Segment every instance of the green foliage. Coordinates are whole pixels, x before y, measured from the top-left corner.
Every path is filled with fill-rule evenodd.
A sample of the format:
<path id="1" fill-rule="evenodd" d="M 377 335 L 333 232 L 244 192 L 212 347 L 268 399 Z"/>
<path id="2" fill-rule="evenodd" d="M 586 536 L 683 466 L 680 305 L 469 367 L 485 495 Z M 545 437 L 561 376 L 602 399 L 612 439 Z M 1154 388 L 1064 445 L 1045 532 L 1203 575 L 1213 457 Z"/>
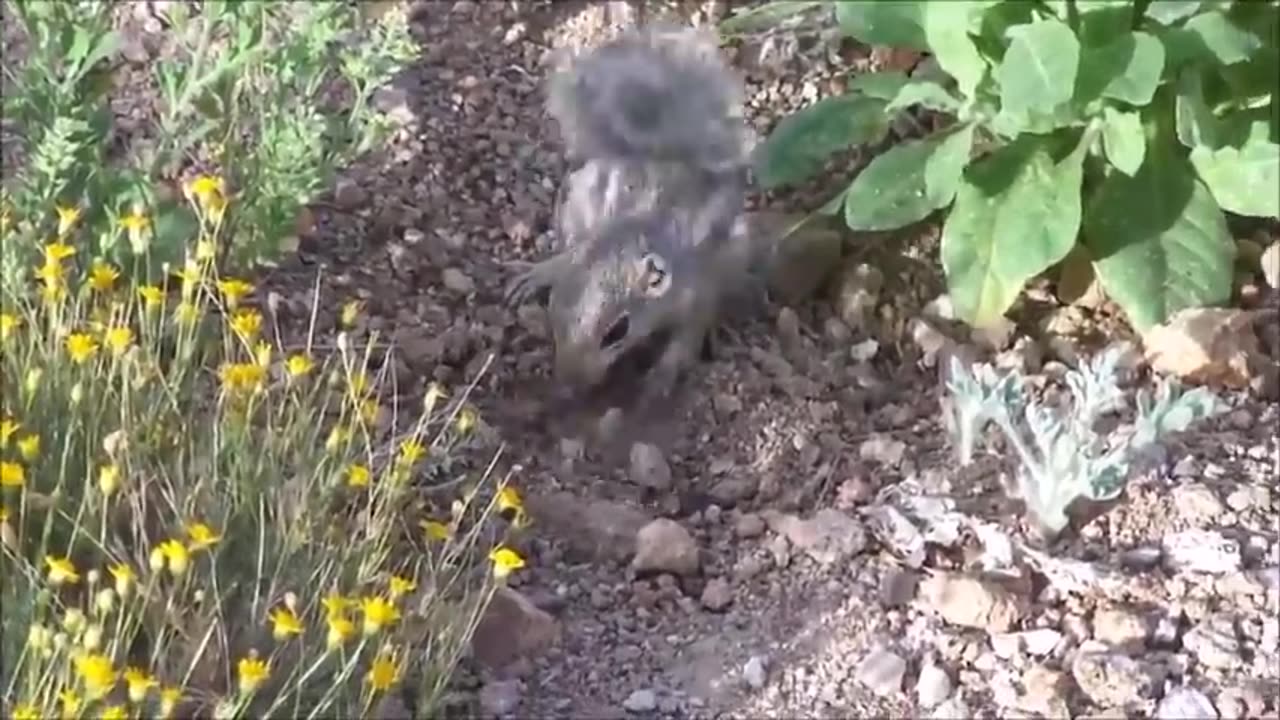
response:
<path id="1" fill-rule="evenodd" d="M 55 221 L 49 210 L 56 204 L 80 208 L 93 254 L 149 276 L 165 265 L 179 265 L 198 221 L 179 193 L 157 187 L 156 180 L 174 181 L 192 175 L 192 167 L 225 180 L 230 211 L 225 220 L 229 244 L 217 250 L 220 257 L 238 266 L 271 259 L 292 246 L 299 212 L 333 182 L 337 169 L 379 145 L 391 127 L 388 119 L 369 105 L 373 92 L 392 78 L 417 52 L 403 12 L 391 10 L 375 20 L 365 19 L 362 8 L 346 3 L 267 2 L 206 2 L 195 9 L 179 2 L 168 7 L 166 37 L 173 44 L 148 66 L 156 95 L 140 133 L 155 141 L 134 143 L 135 154 L 120 159 L 107 156 L 112 132 L 108 93 L 115 71 L 111 61 L 120 42 L 111 27 L 111 2 L 57 3 L 15 0 L 12 4 L 29 37 L 30 53 L 14 70 L 6 67 L 16 90 L 5 97 L 4 113 L 20 128 L 27 162 L 14 177 L 6 176 L 6 189 L 17 232 L 5 254 L 7 287 L 20 283 L 36 248 L 46 241 Z M 152 228 L 144 248 L 125 242 L 119 219 L 135 211 L 146 214 Z M 344 95 L 340 105 L 325 96 L 336 86 Z"/>
<path id="2" fill-rule="evenodd" d="M 1274 89 L 1280 73 L 1280 4 L 1272 0 L 1054 0 L 1049 2 L 881 0 L 829 3 L 842 33 L 865 44 L 915 49 L 929 56 L 912 77 L 893 71 L 855 77 L 843 95 L 827 98 L 784 119 L 760 148 L 760 181 L 767 190 L 807 180 L 839 149 L 881 140 L 894 117 L 916 107 L 951 116 L 955 122 L 928 137 L 895 146 L 876 158 L 824 206 L 824 211 L 842 212 L 851 230 L 892 230 L 946 210 L 941 259 L 957 313 L 970 324 L 985 325 L 1006 313 L 1027 281 L 1061 262 L 1077 246 L 1086 251 L 1102 284 L 1141 331 L 1185 307 L 1219 303 L 1229 298 L 1234 247 L 1223 213 L 1280 218 L 1280 97 Z M 772 3 L 753 10 L 756 20 L 794 11 L 795 4 Z"/>
<path id="3" fill-rule="evenodd" d="M 1072 405 L 1059 413 L 1028 399 L 1023 378 L 1015 373 L 998 374 L 990 365 L 980 365 L 972 372 L 957 359 L 951 360 L 947 419 L 963 465 L 971 461 L 975 443 L 990 422 L 997 426 L 1018 455 L 1017 493 L 1044 534 L 1054 537 L 1068 525 L 1067 508 L 1080 497 L 1103 502 L 1120 496 L 1135 464 L 1164 435 L 1185 430 L 1195 422 L 1217 413 L 1222 407 L 1207 389 L 1197 388 L 1185 393 L 1165 379 L 1153 394 L 1141 390 L 1136 398 L 1136 421 L 1102 436 L 1094 429 L 1103 415 L 1124 408 L 1124 394 L 1116 383 L 1115 371 L 1121 352 L 1114 347 L 1094 358 L 1092 362 L 1068 373 L 1065 379 L 1072 395 Z"/>

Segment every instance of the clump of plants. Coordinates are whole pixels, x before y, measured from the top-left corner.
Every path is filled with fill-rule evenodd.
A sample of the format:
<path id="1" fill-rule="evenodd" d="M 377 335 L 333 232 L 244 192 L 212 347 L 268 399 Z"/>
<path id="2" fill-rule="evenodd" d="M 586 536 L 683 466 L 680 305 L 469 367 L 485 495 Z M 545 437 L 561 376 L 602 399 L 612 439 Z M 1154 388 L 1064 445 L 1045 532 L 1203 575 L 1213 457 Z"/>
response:
<path id="1" fill-rule="evenodd" d="M 310 343 L 292 347 L 272 332 L 249 281 L 221 275 L 216 261 L 227 218 L 234 211 L 217 178 L 199 177 L 187 189 L 200 228 L 186 262 L 158 285 L 124 282 L 117 267 L 100 258 L 82 258 L 74 213 L 60 212 L 57 235 L 32 258 L 37 279 L 23 293 L 4 295 L 0 323 L 0 564 L 3 568 L 0 686 L 6 717 L 164 717 L 363 716 L 387 693 L 404 691 L 424 713 L 435 706 L 492 593 L 524 560 L 500 539 L 507 529 L 495 509 L 524 522 L 518 492 L 488 476 L 461 482 L 453 507 L 437 510 L 416 501 L 415 478 L 465 453 L 479 418 L 469 405 L 432 384 L 416 416 L 378 422 L 389 410 L 383 381 L 373 370 L 370 347 L 359 349 L 342 331 L 334 354 L 322 358 Z M 138 214 L 120 232 L 148 233 L 149 218 Z"/>
<path id="2" fill-rule="evenodd" d="M 349 333 L 359 306 L 344 305 L 333 341 L 315 338 L 318 297 L 306 335 L 288 339 L 247 271 L 248 261 L 273 254 L 292 231 L 298 209 L 326 185 L 335 167 L 375 143 L 383 123 L 366 101 L 413 52 L 402 12 L 370 19 L 348 3 L 207 3 L 171 3 L 168 13 L 178 50 L 153 66 L 159 90 L 155 144 L 141 156 L 111 157 L 108 151 L 112 3 L 9 0 L 31 43 L 24 64 L 4 67 L 14 84 L 3 109 L 23 134 L 22 163 L 5 167 L 0 201 L 0 591 L 0 715 L 17 719 L 61 717 L 364 717 L 394 695 L 423 717 L 436 714 L 449 679 L 492 595 L 525 563 L 508 534 L 526 521 L 517 489 L 489 473 L 467 476 L 456 469 L 484 446 L 475 441 L 480 420 L 465 392 L 423 386 L 423 402 L 406 414 L 385 367 L 375 362 L 376 336 L 361 345 Z M 323 108 L 321 88 L 332 78 L 346 85 L 354 102 L 343 112 Z M 449 481 L 426 496 L 422 477 Z"/>
<path id="3" fill-rule="evenodd" d="M 21 62 L 5 61 L 12 88 L 3 98 L 4 115 L 17 130 L 23 173 L 4 177 L 6 210 L 15 235 L 1 252 L 5 283 L 21 284 L 30 270 L 21 260 L 24 249 L 42 243 L 54 231 L 47 210 L 55 204 L 76 209 L 82 231 L 72 239 L 83 253 L 114 261 L 129 273 L 159 274 L 164 263 L 179 264 L 198 221 L 179 189 L 198 173 L 218 175 L 239 211 L 227 219 L 223 260 L 240 268 L 293 250 L 301 209 L 332 185 L 337 169 L 379 146 L 393 126 L 388 117 L 371 106 L 372 95 L 396 75 L 418 52 L 402 7 L 386 9 L 386 3 L 238 2 L 169 3 L 164 13 L 166 46 L 138 77 L 154 96 L 138 133 L 151 140 L 132 144 L 136 152 L 117 158 L 110 151 L 113 119 L 109 101 L 123 68 L 118 55 L 122 40 L 112 23 L 120 4 L 102 1 L 5 0 L 26 33 L 28 50 Z M 142 207 L 152 222 L 145 249 L 122 221 Z M 336 90 L 342 95 L 336 104 L 328 94 Z"/>
<path id="4" fill-rule="evenodd" d="M 1068 524 L 1068 508 L 1079 499 L 1105 503 L 1119 497 L 1137 466 L 1166 434 L 1186 430 L 1189 426 L 1220 411 L 1220 405 L 1205 387 L 1184 392 L 1168 379 L 1162 381 L 1153 394 L 1143 389 L 1137 393 L 1134 422 L 1101 433 L 1098 426 L 1104 417 L 1125 408 L 1125 396 L 1115 377 L 1121 350 L 1114 347 L 1096 356 L 1091 362 L 1066 374 L 1065 381 L 1071 396 L 1070 406 L 1056 409 L 1030 398 L 1024 379 L 1017 371 L 1000 373 L 987 363 L 971 369 L 958 359 L 951 358 L 944 414 L 962 465 L 971 463 L 976 446 L 991 425 L 998 429 L 1018 460 L 1013 486 L 1036 527 L 1048 538 L 1056 537 Z"/>
<path id="5" fill-rule="evenodd" d="M 729 29 L 780 22 L 795 13 L 825 9 L 846 36 L 872 46 L 912 49 L 927 57 L 912 73 L 885 71 L 848 77 L 847 92 L 820 100 L 782 120 L 761 147 L 759 180 L 767 190 L 810 179 L 836 150 L 885 140 L 892 120 L 921 109 L 951 119 L 941 130 L 891 147 L 869 163 L 822 208 L 857 231 L 893 230 L 942 211 L 941 261 L 957 316 L 973 325 L 987 325 L 1007 312 L 1028 280 L 1055 267 L 1087 279 L 1091 274 L 1141 332 L 1185 307 L 1218 304 L 1230 298 L 1235 247 L 1225 215 L 1280 218 L 1280 97 L 1280 4 L 1272 0 L 884 0 L 835 2 L 775 2 L 728 20 Z"/>

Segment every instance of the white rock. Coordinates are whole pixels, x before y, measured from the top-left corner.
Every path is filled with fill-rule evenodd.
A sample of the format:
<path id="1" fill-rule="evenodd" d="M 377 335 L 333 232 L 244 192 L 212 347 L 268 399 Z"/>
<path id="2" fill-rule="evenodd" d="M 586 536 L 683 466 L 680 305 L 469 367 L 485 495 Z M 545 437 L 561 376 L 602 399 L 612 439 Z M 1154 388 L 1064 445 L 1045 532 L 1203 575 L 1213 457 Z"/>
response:
<path id="1" fill-rule="evenodd" d="M 1212 574 L 1221 574 L 1239 571 L 1241 563 L 1241 548 L 1237 541 L 1226 537 L 1217 531 L 1189 530 L 1181 532 L 1168 534 L 1162 540 L 1163 559 L 1169 570 L 1176 572 L 1196 572 Z"/>
<path id="2" fill-rule="evenodd" d="M 760 656 L 752 656 L 744 666 L 742 671 L 743 677 L 747 684 L 753 689 L 759 690 L 765 685 L 767 678 L 765 663 Z"/>
<path id="3" fill-rule="evenodd" d="M 1166 693 L 1157 706 L 1154 716 L 1155 720 L 1218 720 L 1219 714 L 1211 701 L 1201 692 L 1197 689 L 1185 686 L 1178 686 Z"/>
<path id="4" fill-rule="evenodd" d="M 934 663 L 927 663 L 921 668 L 915 689 L 918 702 L 921 707 L 928 709 L 939 705 L 949 697 L 953 690 L 953 681 L 945 669 Z"/>
<path id="5" fill-rule="evenodd" d="M 641 689 L 632 692 L 624 702 L 623 705 L 626 710 L 633 713 L 644 713 L 651 712 L 656 709 L 658 704 L 656 694 L 653 690 L 645 689 Z"/>
<path id="6" fill-rule="evenodd" d="M 899 692 L 906 669 L 906 662 L 903 658 L 892 651 L 882 649 L 873 651 L 866 656 L 859 665 L 856 672 L 857 677 L 860 682 L 877 695 L 886 696 Z"/>

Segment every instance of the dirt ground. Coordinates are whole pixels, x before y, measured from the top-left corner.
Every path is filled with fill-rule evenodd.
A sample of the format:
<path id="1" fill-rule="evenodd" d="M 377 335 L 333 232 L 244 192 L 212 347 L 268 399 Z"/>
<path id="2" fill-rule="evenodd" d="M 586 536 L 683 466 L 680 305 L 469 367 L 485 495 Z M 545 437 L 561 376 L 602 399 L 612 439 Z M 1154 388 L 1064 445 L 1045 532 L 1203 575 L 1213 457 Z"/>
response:
<path id="1" fill-rule="evenodd" d="M 1125 499 L 1042 556 L 1021 557 L 970 582 L 999 555 L 1000 537 L 1031 542 L 1020 516 L 999 488 L 1011 464 L 993 456 L 960 470 L 941 422 L 938 344 L 914 322 L 943 288 L 936 259 L 936 223 L 890 238 L 823 236 L 812 240 L 820 259 L 801 264 L 799 285 L 815 264 L 839 266 L 818 294 L 738 320 L 712 359 L 699 367 L 647 451 L 604 452 L 584 437 L 535 419 L 549 374 L 550 347 L 540 308 L 506 309 L 500 300 L 511 262 L 545 254 L 553 200 L 564 168 L 555 130 L 542 109 L 541 81 L 561 48 L 597 43 L 617 26 L 645 19 L 626 3 L 415 2 L 412 15 L 423 55 L 375 102 L 403 122 L 389 147 L 343 173 L 332 194 L 314 206 L 297 255 L 262 274 L 259 294 L 273 293 L 283 326 L 304 329 L 317 272 L 322 272 L 320 332 L 331 331 L 344 300 L 366 300 L 365 332 L 391 339 L 398 350 L 391 368 L 411 403 L 431 378 L 455 388 L 478 378 L 472 398 L 535 520 L 522 547 L 531 562 L 515 583 L 530 641 L 526 653 L 482 652 L 466 665 L 450 697 L 457 713 L 522 717 L 1165 717 L 1280 717 L 1280 511 L 1276 402 L 1252 391 L 1221 394 L 1231 409 L 1171 443 L 1158 463 L 1130 482 Z M 1110 341 L 1132 341 L 1106 311 L 1056 307 L 1035 287 L 1003 337 L 963 337 L 965 351 L 1019 365 L 1046 394 L 1060 393 L 1064 365 Z M 748 77 L 751 122 L 762 135 L 784 114 L 840 87 L 840 72 L 880 61 L 856 50 L 759 38 L 735 49 L 734 62 Z M 752 199 L 758 210 L 791 211 L 815 208 L 827 180 L 784 196 Z M 1138 362 L 1131 367 L 1130 387 L 1151 385 Z M 690 3 L 681 12 L 696 21 L 709 10 Z"/>

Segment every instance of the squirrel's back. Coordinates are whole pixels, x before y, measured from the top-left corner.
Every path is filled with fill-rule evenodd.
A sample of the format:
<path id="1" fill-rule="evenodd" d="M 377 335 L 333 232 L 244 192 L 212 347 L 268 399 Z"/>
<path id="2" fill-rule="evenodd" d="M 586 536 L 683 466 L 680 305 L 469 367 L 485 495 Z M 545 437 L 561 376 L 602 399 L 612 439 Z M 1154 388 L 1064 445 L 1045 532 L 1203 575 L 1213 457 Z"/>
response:
<path id="1" fill-rule="evenodd" d="M 689 223 L 689 231 L 672 238 L 684 245 L 699 246 L 719 235 L 742 207 L 750 149 L 750 135 L 742 115 L 742 81 L 723 60 L 712 35 L 693 28 L 660 25 L 632 30 L 576 59 L 568 69 L 551 77 L 547 109 L 557 121 L 570 158 L 576 166 L 563 186 L 559 212 L 560 244 L 566 247 L 602 241 L 599 230 L 622 217 L 658 213 Z"/>
<path id="2" fill-rule="evenodd" d="M 740 170 L 748 160 L 749 142 L 742 113 L 742 82 L 721 58 L 713 36 L 700 30 L 662 25 L 633 30 L 579 58 L 567 70 L 552 77 L 548 95 L 548 111 L 558 122 L 570 156 L 582 162 L 592 159 L 630 160 L 646 163 L 672 162 L 716 174 Z"/>

